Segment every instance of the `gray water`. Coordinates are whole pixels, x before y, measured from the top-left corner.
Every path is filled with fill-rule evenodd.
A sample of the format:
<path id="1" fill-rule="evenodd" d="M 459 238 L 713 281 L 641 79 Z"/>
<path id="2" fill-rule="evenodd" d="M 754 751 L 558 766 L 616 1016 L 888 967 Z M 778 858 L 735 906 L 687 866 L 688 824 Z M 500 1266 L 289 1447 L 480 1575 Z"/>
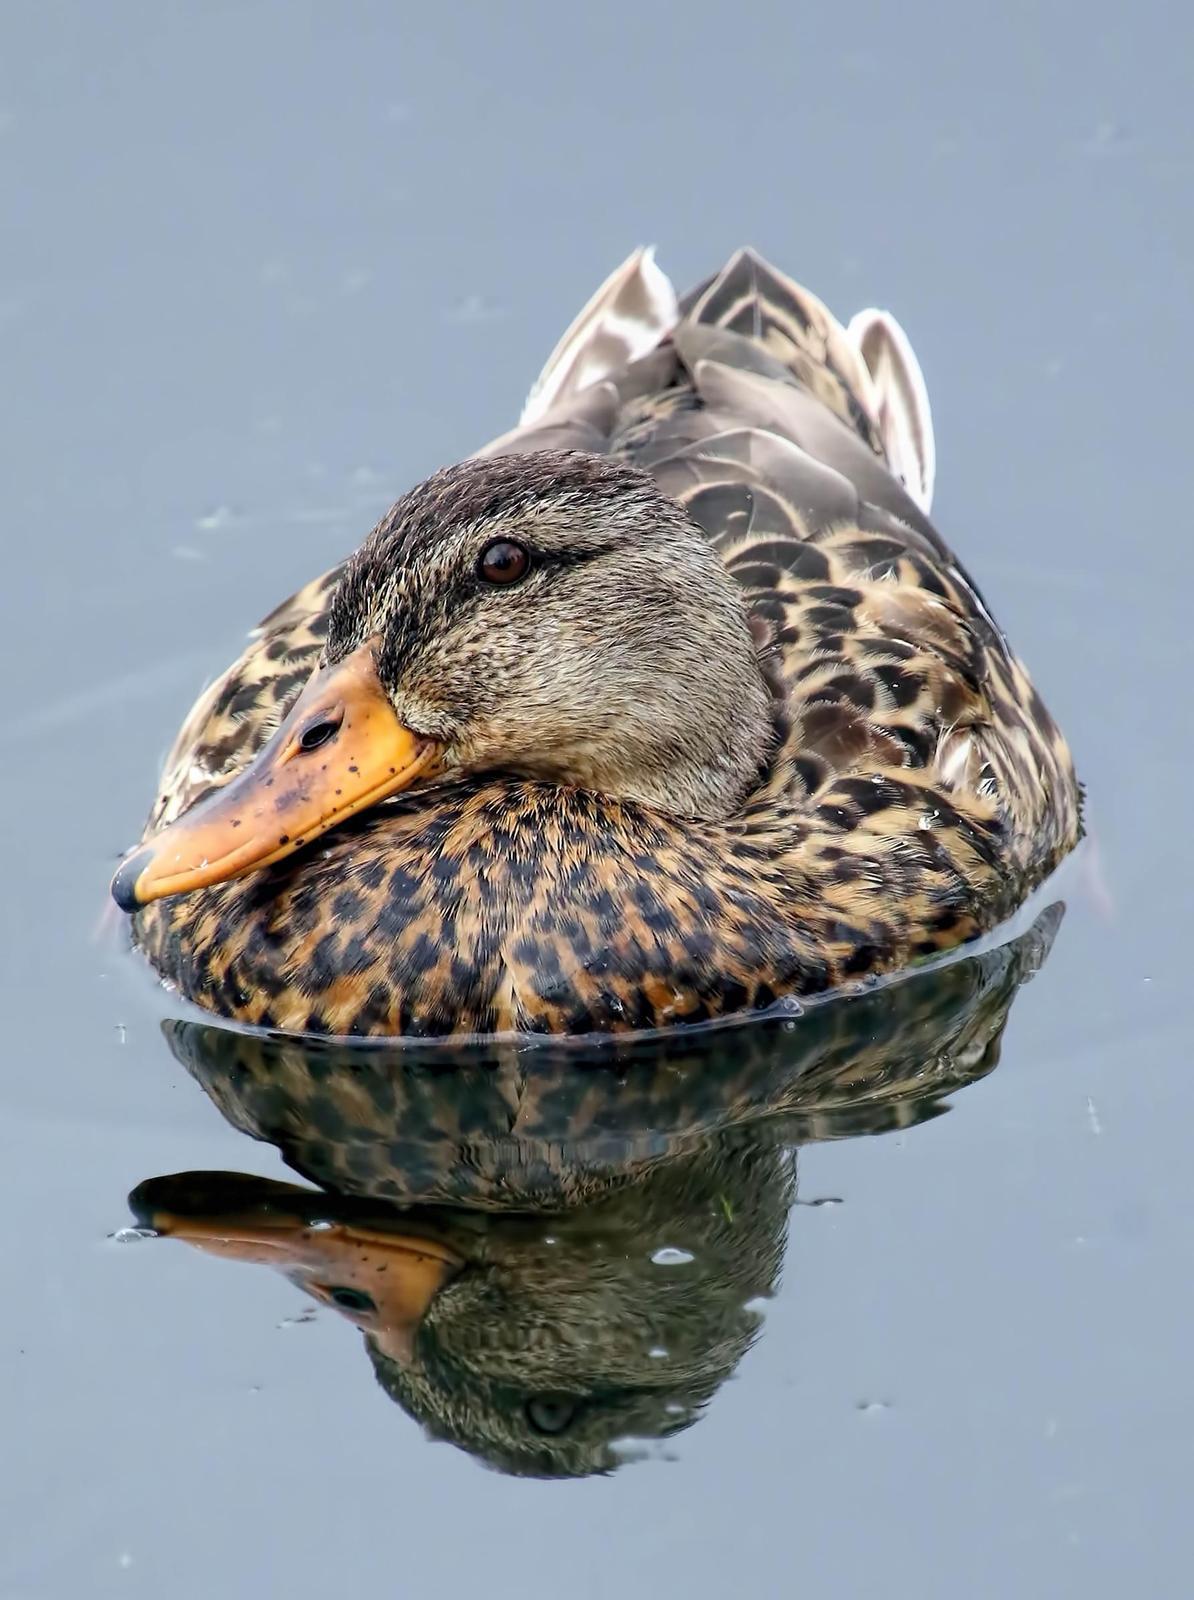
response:
<path id="1" fill-rule="evenodd" d="M 1173 1596 L 1189 1593 L 1194 1086 L 1181 995 L 1189 980 L 1190 390 L 1194 27 L 1174 5 L 1018 4 L 944 11 L 937 4 L 497 6 L 76 4 L 8 3 L 0 14 L 0 482 L 4 485 L 3 1048 L 0 1101 L 4 1284 L 0 1312 L 0 1597 L 99 1597 L 668 1595 Z M 644 240 L 683 286 L 749 241 L 844 313 L 886 303 L 910 331 L 934 397 L 940 468 L 936 519 L 974 571 L 1072 741 L 1090 794 L 1090 837 L 1030 962 L 1001 1040 L 950 1080 L 859 1105 L 857 1091 L 755 1121 L 669 1082 L 636 1123 L 611 1087 L 611 1132 L 592 1159 L 610 1178 L 654 1135 L 663 1178 L 629 1177 L 605 1246 L 650 1294 L 656 1272 L 693 1272 L 694 1298 L 736 1329 L 723 1369 L 676 1433 L 617 1443 L 616 1470 L 557 1482 L 488 1469 L 459 1443 L 435 1442 L 377 1386 L 358 1330 L 277 1273 L 162 1241 L 120 1246 L 131 1188 L 162 1175 L 219 1171 L 301 1182 L 274 1147 L 237 1129 L 202 1091 L 202 1057 L 161 1031 L 174 1009 L 126 952 L 104 906 L 109 871 L 138 830 L 164 749 L 193 694 L 277 599 L 353 546 L 401 488 L 505 428 L 558 332 L 608 270 Z M 771 1253 L 751 1289 L 710 1278 L 701 1232 L 751 1172 L 767 1180 L 759 1227 Z M 663 1205 L 662 1232 L 634 1231 L 652 1187 L 709 1162 L 730 1187 Z M 582 1210 L 560 1226 L 583 1264 L 607 1214 Z M 763 1102 L 809 1036 L 796 1030 L 758 1092 Z M 481 1228 L 466 1210 L 439 1207 L 436 1227 Z M 194 1179 L 179 1204 L 214 1204 Z"/>

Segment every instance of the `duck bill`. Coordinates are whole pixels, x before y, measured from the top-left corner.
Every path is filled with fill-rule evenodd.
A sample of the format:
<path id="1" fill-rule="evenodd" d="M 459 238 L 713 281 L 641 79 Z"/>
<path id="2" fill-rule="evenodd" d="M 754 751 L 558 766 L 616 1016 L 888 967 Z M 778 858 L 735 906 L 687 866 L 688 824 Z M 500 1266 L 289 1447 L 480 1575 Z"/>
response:
<path id="1" fill-rule="evenodd" d="M 337 1308 L 371 1335 L 395 1359 L 405 1364 L 412 1358 L 416 1333 L 436 1293 L 460 1271 L 464 1261 L 455 1251 L 431 1236 L 346 1222 L 313 1224 L 301 1214 L 273 1210 L 222 1215 L 181 1215 L 165 1210 L 149 1210 L 143 1220 L 161 1236 L 178 1239 L 212 1256 L 278 1268 L 315 1299 Z"/>
<path id="2" fill-rule="evenodd" d="M 205 797 L 133 853 L 123 862 L 112 883 L 112 896 L 123 910 L 132 912 L 151 901 L 224 882 L 284 858 L 336 824 L 432 774 L 438 765 L 442 747 L 400 724 L 378 677 L 373 640 L 337 664 L 317 670 L 272 738 L 245 769 Z"/>

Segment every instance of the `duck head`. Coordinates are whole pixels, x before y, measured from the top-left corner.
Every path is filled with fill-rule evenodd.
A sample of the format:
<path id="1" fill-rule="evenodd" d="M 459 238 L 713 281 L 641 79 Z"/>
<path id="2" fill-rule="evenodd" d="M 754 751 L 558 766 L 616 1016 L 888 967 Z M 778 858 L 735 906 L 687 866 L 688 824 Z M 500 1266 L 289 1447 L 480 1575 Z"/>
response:
<path id="1" fill-rule="evenodd" d="M 349 560 L 330 606 L 324 657 L 276 732 L 251 763 L 126 859 L 112 885 L 123 909 L 226 880 L 281 859 L 342 820 L 420 783 L 491 773 L 564 784 L 680 816 L 713 820 L 731 815 L 755 782 L 772 733 L 772 703 L 739 589 L 699 526 L 645 474 L 620 462 L 576 451 L 466 461 L 435 475 L 401 499 Z"/>
<path id="2" fill-rule="evenodd" d="M 451 1443 L 504 1472 L 521 1476 L 572 1477 L 614 1471 L 649 1441 L 662 1441 L 695 1423 L 760 1332 L 762 1303 L 777 1281 L 794 1185 L 792 1161 L 770 1140 L 744 1148 L 739 1139 L 714 1137 L 673 1165 L 653 1170 L 583 1206 L 553 1213 L 482 1212 L 436 1207 L 399 1208 L 233 1173 L 188 1173 L 146 1180 L 129 1197 L 140 1225 L 220 1259 L 273 1268 L 357 1329 L 382 1390 L 435 1439 Z M 618 1443 L 636 1440 L 629 1456 Z"/>

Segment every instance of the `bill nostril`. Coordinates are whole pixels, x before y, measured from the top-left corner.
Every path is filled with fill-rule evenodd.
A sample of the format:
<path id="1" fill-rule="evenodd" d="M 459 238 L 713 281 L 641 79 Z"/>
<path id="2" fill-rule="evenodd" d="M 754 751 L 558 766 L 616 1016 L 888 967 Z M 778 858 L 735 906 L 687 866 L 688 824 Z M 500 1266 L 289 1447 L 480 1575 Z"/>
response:
<path id="1" fill-rule="evenodd" d="M 310 752 L 318 749 L 335 736 L 341 726 L 342 716 L 323 716 L 307 725 L 298 739 L 299 749 L 304 752 Z"/>

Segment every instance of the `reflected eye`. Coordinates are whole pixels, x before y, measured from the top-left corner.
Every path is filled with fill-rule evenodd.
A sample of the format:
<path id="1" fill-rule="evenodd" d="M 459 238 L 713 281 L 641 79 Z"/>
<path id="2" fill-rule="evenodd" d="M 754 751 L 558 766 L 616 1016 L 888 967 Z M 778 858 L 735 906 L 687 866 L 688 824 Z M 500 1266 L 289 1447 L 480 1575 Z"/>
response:
<path id="1" fill-rule="evenodd" d="M 299 748 L 305 752 L 314 751 L 334 737 L 341 725 L 343 715 L 331 715 L 322 717 L 311 723 L 305 728 L 299 738 Z"/>
<path id="2" fill-rule="evenodd" d="M 484 548 L 479 559 L 477 569 L 479 575 L 486 583 L 507 586 L 517 583 L 529 572 L 531 564 L 530 554 L 522 544 L 508 540 L 496 540 Z"/>
<path id="3" fill-rule="evenodd" d="M 344 1310 L 362 1314 L 375 1312 L 377 1308 L 373 1298 L 363 1291 L 348 1286 L 338 1286 L 327 1289 L 328 1296 L 332 1303 Z"/>
<path id="4" fill-rule="evenodd" d="M 578 1403 L 566 1396 L 545 1394 L 531 1398 L 526 1404 L 525 1411 L 528 1422 L 535 1432 L 545 1435 L 557 1435 L 563 1432 L 573 1420 L 578 1409 Z"/>

